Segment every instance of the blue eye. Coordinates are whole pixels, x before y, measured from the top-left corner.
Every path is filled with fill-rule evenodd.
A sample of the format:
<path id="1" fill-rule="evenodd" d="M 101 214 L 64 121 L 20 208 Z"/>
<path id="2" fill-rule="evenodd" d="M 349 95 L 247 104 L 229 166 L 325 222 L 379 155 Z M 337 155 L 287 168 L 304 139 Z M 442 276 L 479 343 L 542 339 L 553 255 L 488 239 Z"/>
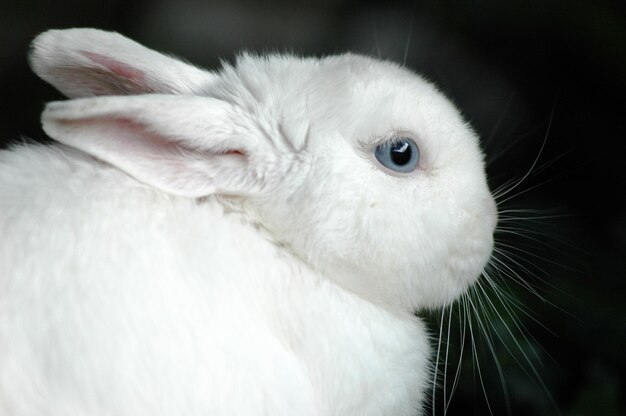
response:
<path id="1" fill-rule="evenodd" d="M 375 148 L 374 154 L 377 160 L 385 167 L 396 172 L 403 173 L 409 173 L 416 169 L 419 161 L 419 149 L 412 139 L 405 137 L 400 137 L 386 142 L 379 145 Z"/>

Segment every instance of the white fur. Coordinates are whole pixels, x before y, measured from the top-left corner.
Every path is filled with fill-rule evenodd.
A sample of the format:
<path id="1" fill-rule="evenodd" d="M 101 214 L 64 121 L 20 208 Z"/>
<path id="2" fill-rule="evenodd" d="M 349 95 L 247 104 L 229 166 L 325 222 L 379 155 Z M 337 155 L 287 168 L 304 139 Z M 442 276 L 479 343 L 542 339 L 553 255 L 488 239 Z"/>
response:
<path id="1" fill-rule="evenodd" d="M 433 86 L 396 64 L 350 54 L 320 59 L 244 55 L 218 73 L 209 73 L 151 51 L 119 35 L 90 29 L 45 32 L 35 40 L 30 62 L 39 75 L 71 97 L 86 97 L 49 104 L 42 117 L 45 132 L 62 144 L 22 146 L 0 153 L 0 415 L 418 415 L 430 375 L 428 336 L 422 323 L 412 314 L 415 309 L 441 306 L 453 300 L 477 279 L 491 252 L 496 213 L 486 182 L 478 140 L 453 107 Z M 396 134 L 413 136 L 421 151 L 420 167 L 409 175 L 396 175 L 382 167 L 373 156 L 374 146 Z"/>

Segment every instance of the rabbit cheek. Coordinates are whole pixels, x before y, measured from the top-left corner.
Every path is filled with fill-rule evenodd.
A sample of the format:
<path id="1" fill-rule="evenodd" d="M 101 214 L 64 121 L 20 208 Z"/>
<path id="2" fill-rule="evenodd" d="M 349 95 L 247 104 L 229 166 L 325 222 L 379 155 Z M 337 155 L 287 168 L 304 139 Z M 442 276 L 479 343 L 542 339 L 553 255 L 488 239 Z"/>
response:
<path id="1" fill-rule="evenodd" d="M 398 304 L 414 309 L 438 307 L 448 304 L 457 298 L 476 282 L 490 257 L 493 246 L 493 233 L 496 221 L 495 206 L 491 197 L 486 189 L 480 188 L 467 199 L 463 201 L 458 199 L 458 192 L 451 191 L 448 195 L 439 191 L 436 198 L 424 191 L 422 199 L 394 212 L 394 221 L 387 226 L 385 233 L 394 237 L 381 248 L 377 249 L 383 253 L 379 258 L 387 271 L 388 286 L 385 290 L 388 298 Z M 379 226 L 384 225 L 381 218 Z M 484 191 L 484 198 L 479 197 Z M 394 210 L 390 205 L 387 210 Z"/>

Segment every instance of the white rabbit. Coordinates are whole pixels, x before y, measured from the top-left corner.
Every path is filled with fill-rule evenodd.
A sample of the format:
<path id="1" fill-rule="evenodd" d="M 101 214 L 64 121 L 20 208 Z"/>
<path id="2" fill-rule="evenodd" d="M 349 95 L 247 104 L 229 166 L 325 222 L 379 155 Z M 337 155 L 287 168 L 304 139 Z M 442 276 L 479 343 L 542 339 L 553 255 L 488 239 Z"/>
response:
<path id="1" fill-rule="evenodd" d="M 243 55 L 217 73 L 208 72 L 150 50 L 118 34 L 89 29 L 48 30 L 34 40 L 30 61 L 36 73 L 73 100 L 49 103 L 42 115 L 43 128 L 59 145 L 20 145 L 0 154 L 0 414 L 13 416 L 70 415 L 158 416 L 163 415 L 420 415 L 431 374 L 429 335 L 413 311 L 450 303 L 476 280 L 491 255 L 497 212 L 487 185 L 477 137 L 455 109 L 431 84 L 396 64 L 351 54 L 317 59 L 281 55 L 261 56 Z"/>

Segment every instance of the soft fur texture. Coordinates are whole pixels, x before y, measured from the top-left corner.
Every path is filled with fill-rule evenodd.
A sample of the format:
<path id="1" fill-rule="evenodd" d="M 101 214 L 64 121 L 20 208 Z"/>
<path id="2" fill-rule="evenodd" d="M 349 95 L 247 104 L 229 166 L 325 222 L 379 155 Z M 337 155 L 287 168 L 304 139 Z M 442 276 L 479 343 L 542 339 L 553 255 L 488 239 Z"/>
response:
<path id="1" fill-rule="evenodd" d="M 59 145 L 24 145 L 0 153 L 0 414 L 13 416 L 50 415 L 146 416 L 173 415 L 419 415 L 430 375 L 428 335 L 413 310 L 448 304 L 476 280 L 490 255 L 497 211 L 487 186 L 477 138 L 450 103 L 432 85 L 396 64 L 350 54 L 319 59 L 286 56 L 243 56 L 214 74 L 154 52 L 117 34 L 87 28 L 46 32 L 35 39 L 30 58 L 34 71 L 73 100 L 49 103 L 42 116 L 44 129 Z M 379 143 L 405 136 L 413 138 L 420 150 L 419 168 L 408 174 L 396 174 L 378 163 L 373 152 Z"/>

